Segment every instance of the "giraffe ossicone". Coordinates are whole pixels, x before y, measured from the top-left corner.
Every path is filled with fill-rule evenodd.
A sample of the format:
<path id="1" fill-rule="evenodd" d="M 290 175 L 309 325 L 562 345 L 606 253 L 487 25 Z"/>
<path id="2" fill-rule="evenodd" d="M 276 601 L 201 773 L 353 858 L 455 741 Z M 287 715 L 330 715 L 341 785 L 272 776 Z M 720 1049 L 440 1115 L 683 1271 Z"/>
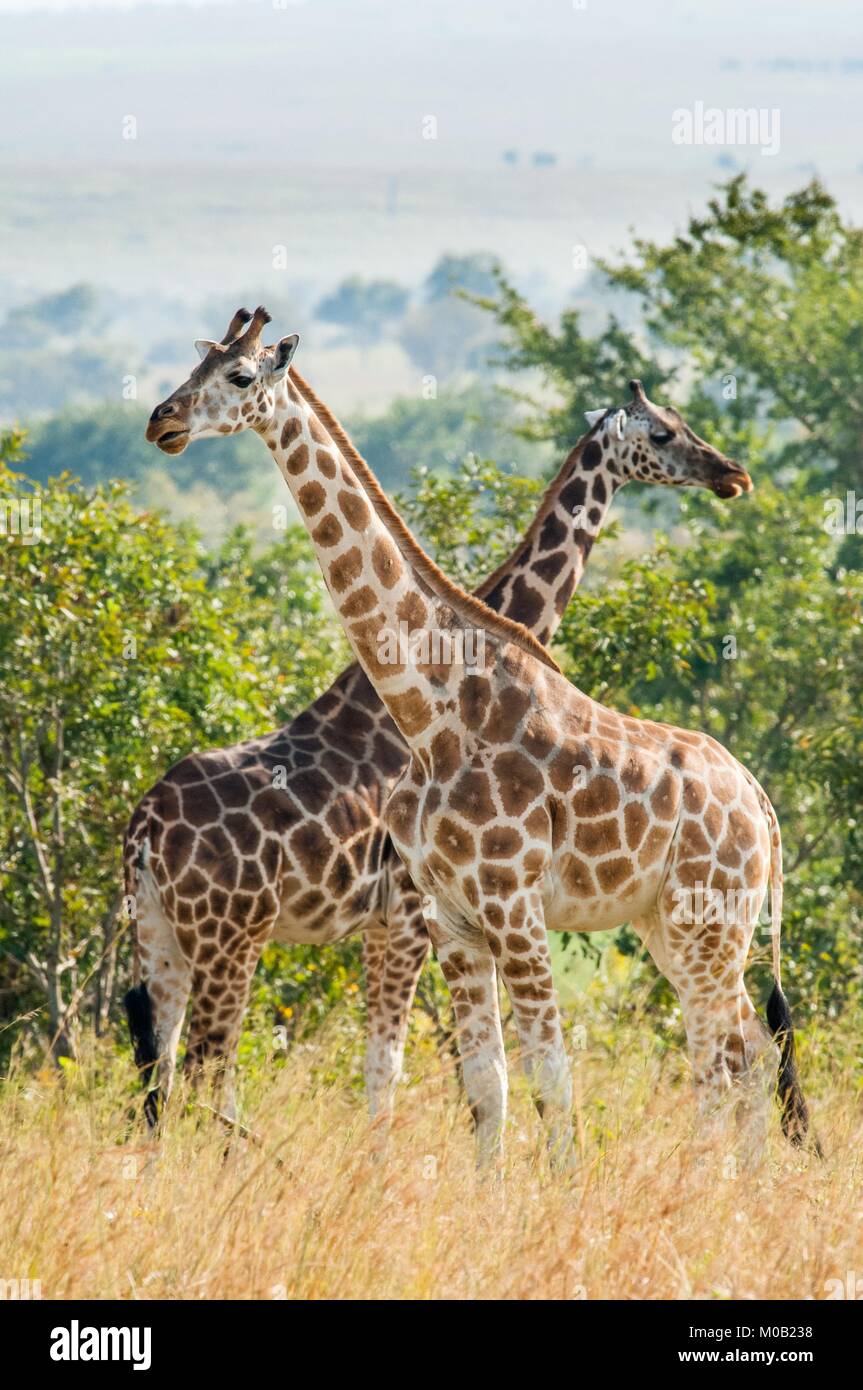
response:
<path id="1" fill-rule="evenodd" d="M 637 381 L 613 421 L 603 413 L 552 484 L 518 552 L 471 597 L 452 585 L 421 550 L 332 416 L 291 366 L 297 335 L 265 348 L 259 342 L 267 311 L 258 310 L 242 334 L 209 347 L 198 368 L 152 415 L 147 434 L 166 454 L 178 453 L 194 438 L 252 428 L 264 437 L 297 503 L 340 618 L 367 678 L 343 679 L 281 736 L 227 751 L 217 771 L 196 757 L 140 808 L 127 840 L 127 863 L 134 877 L 141 842 L 150 845 L 151 914 L 139 936 L 139 977 L 157 1017 L 142 1054 L 171 1061 L 190 990 L 201 1000 L 190 1041 L 230 1062 L 251 973 L 264 940 L 303 920 L 312 940 L 336 939 L 347 915 L 359 930 L 379 910 L 363 896 L 386 876 L 410 905 L 395 929 L 417 944 L 422 892 L 436 902 L 431 932 L 453 995 L 480 1158 L 486 1163 L 500 1152 L 506 1103 L 506 1075 L 497 1009 L 496 971 L 500 972 L 513 1004 L 526 1066 L 549 1124 L 551 1149 L 560 1163 L 571 1157 L 570 1083 L 548 959 L 547 929 L 593 930 L 633 919 L 654 958 L 681 996 L 697 1088 L 711 1096 L 778 1059 L 747 995 L 742 975 L 751 933 L 744 927 L 707 931 L 672 921 L 673 890 L 697 880 L 712 888 L 747 887 L 763 895 L 770 875 L 781 884 L 781 852 L 775 814 L 752 776 L 707 736 L 630 719 L 597 705 L 565 680 L 541 643 L 557 626 L 615 489 L 630 478 L 711 489 L 725 498 L 750 490 L 748 474 L 691 432 L 676 411 L 651 404 Z M 380 662 L 378 636 L 397 625 L 454 632 L 478 625 L 486 635 L 481 669 L 468 672 L 458 662 Z M 783 1038 L 780 1078 L 785 1130 L 802 1139 L 807 1115 L 794 1066 L 790 1018 L 779 984 L 777 928 L 769 1023 Z M 367 726 L 327 743 L 326 715 L 338 716 L 359 695 Z M 294 759 L 290 794 L 275 800 L 264 769 L 287 746 Z M 385 956 L 387 941 L 370 929 L 368 958 Z M 364 732 L 374 737 L 373 762 L 363 765 Z M 572 513 L 585 505 L 586 525 L 573 527 Z M 385 825 L 406 867 L 389 854 Z M 392 993 L 413 994 L 406 976 Z M 303 762 L 303 729 L 312 743 Z"/>

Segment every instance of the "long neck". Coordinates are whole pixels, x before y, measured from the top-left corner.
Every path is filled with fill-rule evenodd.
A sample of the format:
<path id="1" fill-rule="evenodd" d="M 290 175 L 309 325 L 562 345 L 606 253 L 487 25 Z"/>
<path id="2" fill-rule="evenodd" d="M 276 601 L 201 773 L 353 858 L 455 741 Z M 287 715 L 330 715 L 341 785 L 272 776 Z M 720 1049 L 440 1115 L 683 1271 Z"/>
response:
<path id="1" fill-rule="evenodd" d="M 551 639 L 582 576 L 593 545 L 600 531 L 616 490 L 626 481 L 611 449 L 604 451 L 600 441 L 586 434 L 573 448 L 558 474 L 548 488 L 539 511 L 519 546 L 475 592 L 489 607 L 530 629 L 543 644 Z"/>
<path id="2" fill-rule="evenodd" d="M 555 663 L 531 634 L 456 588 L 422 551 L 335 420 L 294 371 L 277 388 L 274 416 L 262 433 L 293 496 L 316 551 L 327 587 L 355 654 L 409 745 L 416 750 L 429 746 L 430 728 L 446 713 L 471 669 L 482 670 L 493 664 L 496 650 L 510 643 L 521 647 L 555 670 Z"/>

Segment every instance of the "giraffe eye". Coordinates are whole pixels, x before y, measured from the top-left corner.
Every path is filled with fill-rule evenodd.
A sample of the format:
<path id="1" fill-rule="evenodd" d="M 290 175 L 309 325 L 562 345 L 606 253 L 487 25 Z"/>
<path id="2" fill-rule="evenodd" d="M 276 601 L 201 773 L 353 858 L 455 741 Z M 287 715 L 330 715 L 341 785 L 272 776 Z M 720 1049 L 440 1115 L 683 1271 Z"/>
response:
<path id="1" fill-rule="evenodd" d="M 230 378 L 231 383 L 241 388 L 245 388 L 252 384 L 254 378 L 250 376 L 237 375 Z"/>
<path id="2" fill-rule="evenodd" d="M 673 437 L 673 432 L 669 430 L 659 430 L 661 431 L 651 432 L 650 437 L 651 442 L 658 446 L 666 445 Z"/>

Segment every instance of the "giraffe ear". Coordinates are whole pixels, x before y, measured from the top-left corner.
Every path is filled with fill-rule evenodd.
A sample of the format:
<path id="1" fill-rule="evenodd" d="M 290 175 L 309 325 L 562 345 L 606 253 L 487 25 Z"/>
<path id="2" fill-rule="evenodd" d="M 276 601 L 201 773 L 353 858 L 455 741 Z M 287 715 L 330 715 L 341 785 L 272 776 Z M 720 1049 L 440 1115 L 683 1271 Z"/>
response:
<path id="1" fill-rule="evenodd" d="M 615 419 L 615 430 L 618 440 L 622 441 L 624 438 L 624 434 L 627 421 L 627 412 L 621 408 L 617 413 Z"/>
<path id="2" fill-rule="evenodd" d="M 290 365 L 299 343 L 299 334 L 292 334 L 279 341 L 274 350 L 270 372 L 272 376 L 279 378 L 285 375 Z"/>
<path id="3" fill-rule="evenodd" d="M 220 344 L 210 340 L 199 339 L 195 341 L 194 346 L 200 359 L 203 360 L 211 349 L 216 348 L 221 350 Z"/>
<path id="4" fill-rule="evenodd" d="M 594 410 L 585 412 L 585 417 L 591 429 L 595 426 L 608 414 L 609 408 Z"/>

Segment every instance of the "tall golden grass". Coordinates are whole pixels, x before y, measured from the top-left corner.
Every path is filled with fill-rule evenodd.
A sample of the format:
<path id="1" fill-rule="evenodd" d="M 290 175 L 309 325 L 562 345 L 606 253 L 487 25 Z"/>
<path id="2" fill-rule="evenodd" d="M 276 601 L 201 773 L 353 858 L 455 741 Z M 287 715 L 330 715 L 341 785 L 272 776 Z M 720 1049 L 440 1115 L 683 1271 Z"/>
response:
<path id="1" fill-rule="evenodd" d="M 320 1081 L 321 1074 L 345 1073 L 345 1030 L 290 1052 L 283 1065 L 246 1068 L 243 1089 L 243 1114 L 260 1139 L 227 1139 L 219 1123 L 175 1093 L 166 1134 L 154 1144 L 128 1116 L 136 1082 L 130 1062 L 111 1048 L 94 1049 L 63 1075 L 14 1067 L 0 1097 L 0 1279 L 38 1280 L 43 1298 L 206 1299 L 228 1298 L 593 1299 L 823 1298 L 851 1270 L 863 1274 L 863 1122 L 858 1081 L 847 1061 L 854 1045 L 841 1023 L 807 1041 L 803 1073 L 826 1157 L 819 1161 L 788 1147 L 775 1126 L 763 1162 L 749 1169 L 735 1158 L 732 1134 L 702 1138 L 689 1095 L 686 1055 L 675 1047 L 663 1049 L 642 1025 L 618 1017 L 612 1046 L 573 1053 L 581 1169 L 573 1179 L 553 1177 L 544 1160 L 541 1128 L 511 1062 L 513 1089 L 504 1178 L 477 1181 L 468 1118 L 450 1067 L 426 1047 L 413 1054 L 411 1079 L 399 1091 L 395 1122 L 383 1155 L 355 1083 Z"/>

